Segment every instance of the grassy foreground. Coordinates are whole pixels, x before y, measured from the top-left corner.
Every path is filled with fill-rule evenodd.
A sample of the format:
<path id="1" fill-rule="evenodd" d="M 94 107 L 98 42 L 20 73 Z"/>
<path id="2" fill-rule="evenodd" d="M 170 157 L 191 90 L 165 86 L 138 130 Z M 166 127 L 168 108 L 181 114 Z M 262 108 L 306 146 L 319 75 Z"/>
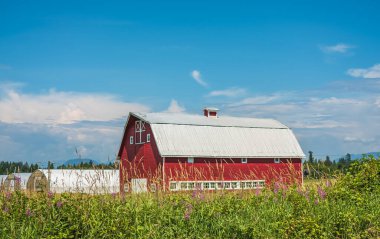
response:
<path id="1" fill-rule="evenodd" d="M 332 184 L 329 180 L 299 188 L 295 186 L 290 187 L 276 182 L 271 189 L 251 191 L 220 192 L 206 193 L 201 191 L 179 194 L 159 194 L 127 195 L 124 199 L 115 195 L 101 196 L 71 195 L 67 194 L 59 195 L 52 194 L 28 196 L 20 192 L 0 194 L 0 238 L 380 238 L 380 160 L 364 159 L 352 165 L 348 174 L 337 178 Z"/>

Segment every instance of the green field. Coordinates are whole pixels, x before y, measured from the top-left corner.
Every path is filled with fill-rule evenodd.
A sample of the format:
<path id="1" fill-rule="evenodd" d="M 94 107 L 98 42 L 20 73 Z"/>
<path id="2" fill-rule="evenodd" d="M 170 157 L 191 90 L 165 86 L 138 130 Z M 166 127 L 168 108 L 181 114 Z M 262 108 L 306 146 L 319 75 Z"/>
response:
<path id="1" fill-rule="evenodd" d="M 303 187 L 293 186 L 278 183 L 264 190 L 240 191 L 221 191 L 209 192 L 197 191 L 186 193 L 164 193 L 129 195 L 122 198 L 117 195 L 97 196 L 66 194 L 59 195 L 49 194 L 27 196 L 21 192 L 0 194 L 0 238 L 380 238 L 380 160 L 366 159 L 353 163 L 348 174 L 338 176 L 333 180 L 322 180 L 306 181 Z"/>

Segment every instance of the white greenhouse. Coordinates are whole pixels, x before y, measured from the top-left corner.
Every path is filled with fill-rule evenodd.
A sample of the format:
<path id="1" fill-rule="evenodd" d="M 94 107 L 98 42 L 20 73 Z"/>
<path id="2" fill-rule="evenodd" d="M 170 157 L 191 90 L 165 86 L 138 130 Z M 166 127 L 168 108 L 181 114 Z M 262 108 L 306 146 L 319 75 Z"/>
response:
<path id="1" fill-rule="evenodd" d="M 9 175 L 0 175 L 0 191 L 3 190 L 3 183 L 7 177 Z"/>
<path id="2" fill-rule="evenodd" d="M 62 193 L 66 192 L 77 193 L 97 194 L 118 193 L 119 191 L 119 170 L 105 170 L 99 169 L 95 170 L 63 169 L 53 169 L 49 170 L 45 169 L 40 169 L 35 171 L 29 179 L 27 187 L 30 192 L 49 192 Z"/>
<path id="3" fill-rule="evenodd" d="M 7 176 L 3 183 L 4 190 L 6 191 L 25 190 L 26 190 L 28 180 L 32 173 L 13 173 L 8 175 Z"/>

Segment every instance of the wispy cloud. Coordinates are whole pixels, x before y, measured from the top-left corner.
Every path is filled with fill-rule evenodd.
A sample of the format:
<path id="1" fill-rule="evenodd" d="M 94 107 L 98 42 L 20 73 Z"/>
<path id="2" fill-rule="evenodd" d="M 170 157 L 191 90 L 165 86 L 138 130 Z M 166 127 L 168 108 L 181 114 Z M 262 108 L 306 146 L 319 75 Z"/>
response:
<path id="1" fill-rule="evenodd" d="M 380 128 L 380 98 L 377 91 L 373 91 L 370 87 L 362 87 L 363 84 L 371 84 L 377 79 L 368 81 L 360 79 L 356 79 L 348 82 L 344 81 L 336 84 L 340 86 L 340 91 L 337 91 L 335 84 L 319 90 L 296 92 L 285 92 L 256 96 L 251 96 L 234 102 L 232 101 L 223 107 L 226 114 L 263 118 L 274 118 L 287 125 L 293 129 L 302 146 L 305 151 L 311 150 L 317 154 L 329 154 L 362 153 L 379 150 L 376 142 L 380 142 L 380 134 L 376 129 Z M 345 82 L 349 87 L 344 86 Z"/>
<path id="2" fill-rule="evenodd" d="M 172 99 L 170 104 L 167 110 L 166 111 L 166 112 L 173 113 L 180 113 L 185 111 L 185 108 L 184 107 L 179 105 L 179 104 L 176 100 Z"/>
<path id="3" fill-rule="evenodd" d="M 320 46 L 320 48 L 323 52 L 328 53 L 347 53 L 350 49 L 355 48 L 355 46 L 347 44 L 341 43 L 338 44 L 329 46 Z"/>
<path id="4" fill-rule="evenodd" d="M 202 78 L 200 71 L 196 70 L 193 70 L 191 73 L 192 78 L 199 84 L 205 87 L 207 86 L 207 84 Z"/>
<path id="5" fill-rule="evenodd" d="M 210 96 L 222 96 L 229 97 L 244 96 L 246 93 L 246 89 L 241 88 L 237 88 L 233 87 L 235 88 L 231 88 L 223 90 L 216 90 L 212 91 L 207 95 Z"/>
<path id="6" fill-rule="evenodd" d="M 355 77 L 365 78 L 374 79 L 380 78 L 380 64 L 377 64 L 369 68 L 359 68 L 349 69 L 347 72 L 350 76 Z"/>
<path id="7" fill-rule="evenodd" d="M 81 149 L 86 156 L 99 161 L 105 162 L 108 158 L 114 160 L 122 134 L 122 129 L 129 111 L 140 111 L 145 112 L 149 111 L 149 107 L 142 104 L 122 101 L 116 95 L 92 93 L 70 92 L 52 90 L 48 92 L 37 94 L 28 94 L 23 92 L 20 84 L 14 83 L 0 84 L 0 132 L 2 132 L 0 136 L 0 160 L 27 160 L 31 162 L 46 162 L 53 159 L 53 162 L 64 161 L 75 156 L 75 148 Z"/>
<path id="8" fill-rule="evenodd" d="M 10 89 L 8 84 L 7 87 L 1 88 L 2 94 L 0 94 L 0 121 L 10 123 L 33 123 L 56 124 L 68 124 L 79 121 L 107 121 L 116 119 L 128 114 L 129 111 L 147 111 L 150 109 L 147 106 L 137 103 L 126 102 L 119 100 L 116 96 L 107 94 L 98 94 L 71 92 L 59 92 L 54 90 L 41 94 L 27 94 L 17 89 Z"/>

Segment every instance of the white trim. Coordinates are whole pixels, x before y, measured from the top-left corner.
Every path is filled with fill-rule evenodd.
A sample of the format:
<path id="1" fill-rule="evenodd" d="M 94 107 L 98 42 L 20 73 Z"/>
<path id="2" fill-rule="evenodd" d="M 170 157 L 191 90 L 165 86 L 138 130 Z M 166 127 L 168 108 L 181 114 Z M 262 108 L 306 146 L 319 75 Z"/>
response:
<path id="1" fill-rule="evenodd" d="M 134 144 L 134 137 L 132 136 L 130 136 L 129 141 L 131 145 Z"/>
<path id="2" fill-rule="evenodd" d="M 150 134 L 147 134 L 146 138 L 146 142 L 150 142 Z"/>
<path id="3" fill-rule="evenodd" d="M 248 160 L 247 158 L 241 158 L 241 163 L 246 164 L 247 164 Z"/>
<path id="4" fill-rule="evenodd" d="M 169 181 L 169 191 L 176 191 L 201 190 L 219 190 L 248 189 L 260 189 L 265 187 L 265 180 L 233 180 L 229 181 Z"/>

